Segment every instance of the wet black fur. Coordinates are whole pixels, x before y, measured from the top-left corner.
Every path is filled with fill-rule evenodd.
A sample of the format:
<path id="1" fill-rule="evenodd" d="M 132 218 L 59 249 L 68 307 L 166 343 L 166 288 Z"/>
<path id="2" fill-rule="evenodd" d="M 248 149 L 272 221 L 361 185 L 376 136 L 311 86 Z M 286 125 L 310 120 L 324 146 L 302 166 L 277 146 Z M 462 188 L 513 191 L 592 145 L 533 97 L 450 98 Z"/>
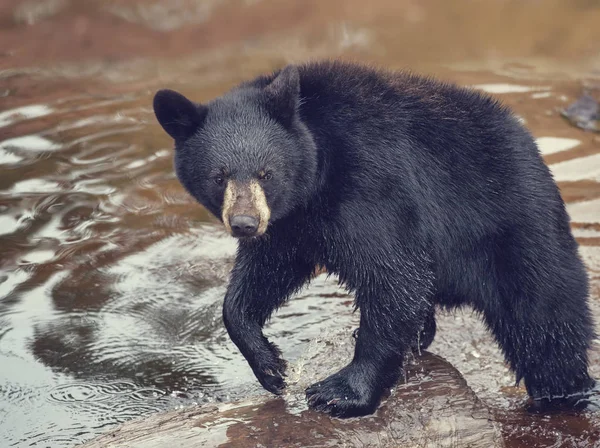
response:
<path id="1" fill-rule="evenodd" d="M 561 196 L 530 134 L 509 111 L 488 96 L 467 89 L 408 74 L 385 72 L 342 62 L 323 62 L 294 67 L 248 82 L 206 106 L 194 105 L 166 90 L 157 94 L 154 107 L 163 126 L 176 140 L 176 169 L 182 184 L 203 204 L 219 217 L 223 187 L 212 181 L 218 172 L 237 179 L 248 179 L 264 168 L 273 172 L 273 180 L 263 183 L 273 214 L 266 236 L 241 241 L 224 304 L 223 317 L 230 336 L 246 358 L 261 384 L 274 394 L 283 391 L 285 365 L 277 348 L 262 335 L 262 328 L 272 312 L 308 282 L 317 264 L 336 274 L 356 298 L 361 317 L 354 358 L 348 366 L 306 390 L 310 407 L 344 417 L 373 413 L 385 389 L 397 382 L 405 355 L 424 328 L 422 346 L 429 345 L 435 332 L 434 304 L 449 307 L 469 305 L 479 312 L 501 347 L 506 359 L 531 396 L 540 399 L 577 393 L 593 385 L 587 370 L 587 353 L 594 331 L 587 300 L 588 284 Z"/>

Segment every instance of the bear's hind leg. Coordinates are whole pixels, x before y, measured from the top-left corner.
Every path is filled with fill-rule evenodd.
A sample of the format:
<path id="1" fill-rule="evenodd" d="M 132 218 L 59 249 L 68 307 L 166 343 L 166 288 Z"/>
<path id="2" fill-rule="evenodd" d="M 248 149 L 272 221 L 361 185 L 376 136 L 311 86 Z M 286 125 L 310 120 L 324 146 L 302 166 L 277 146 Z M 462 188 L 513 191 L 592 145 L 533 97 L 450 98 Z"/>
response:
<path id="1" fill-rule="evenodd" d="M 586 391 L 595 384 L 588 374 L 588 361 L 587 352 L 593 336 L 593 330 L 589 310 L 584 296 L 564 297 L 546 301 L 546 305 L 541 304 L 533 305 L 536 301 L 528 297 L 517 298 L 497 308 L 484 310 L 485 321 L 493 333 L 516 376 L 517 382 L 523 379 L 528 393 L 534 400 L 550 401 Z"/>
<path id="2" fill-rule="evenodd" d="M 487 325 L 494 335 L 516 376 L 517 382 L 523 380 L 530 396 L 538 402 L 557 400 L 584 392 L 595 384 L 588 374 L 588 350 L 594 337 L 594 330 L 591 313 L 588 304 L 588 280 L 584 264 L 578 256 L 576 243 L 570 234 L 564 215 L 559 217 L 565 221 L 557 224 L 548 223 L 548 228 L 540 228 L 535 222 L 508 228 L 486 247 L 483 278 L 486 288 L 483 293 L 473 304 L 483 315 Z"/>

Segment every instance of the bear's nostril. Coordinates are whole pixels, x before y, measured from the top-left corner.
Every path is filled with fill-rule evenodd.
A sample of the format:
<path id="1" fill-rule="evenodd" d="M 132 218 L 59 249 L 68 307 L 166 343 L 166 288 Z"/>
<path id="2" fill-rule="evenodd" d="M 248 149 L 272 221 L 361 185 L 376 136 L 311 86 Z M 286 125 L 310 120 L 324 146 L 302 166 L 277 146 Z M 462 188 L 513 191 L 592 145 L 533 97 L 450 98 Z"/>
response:
<path id="1" fill-rule="evenodd" d="M 233 236 L 253 236 L 258 231 L 259 220 L 255 217 L 247 215 L 237 215 L 230 218 L 230 225 L 232 232 Z"/>

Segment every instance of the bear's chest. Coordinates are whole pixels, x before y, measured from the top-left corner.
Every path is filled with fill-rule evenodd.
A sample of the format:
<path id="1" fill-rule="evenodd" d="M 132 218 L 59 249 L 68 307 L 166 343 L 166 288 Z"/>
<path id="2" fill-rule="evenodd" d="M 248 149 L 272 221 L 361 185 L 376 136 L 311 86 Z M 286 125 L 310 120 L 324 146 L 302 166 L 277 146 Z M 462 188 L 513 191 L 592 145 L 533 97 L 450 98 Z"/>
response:
<path id="1" fill-rule="evenodd" d="M 344 270 L 344 257 L 340 250 L 340 244 L 334 239 L 328 236 L 326 230 L 322 229 L 317 235 L 313 234 L 301 245 L 301 249 L 304 253 L 306 259 L 316 266 L 320 270 L 325 269 L 328 273 L 337 274 Z"/>
<path id="2" fill-rule="evenodd" d="M 340 274 L 345 270 L 348 259 L 348 240 L 342 236 L 343 232 L 332 220 L 330 214 L 326 213 L 320 208 L 313 208 L 307 213 L 295 216 L 293 220 L 289 220 L 280 226 L 287 242 L 291 244 L 302 260 L 314 266 L 319 272 L 323 269 L 332 274 Z"/>

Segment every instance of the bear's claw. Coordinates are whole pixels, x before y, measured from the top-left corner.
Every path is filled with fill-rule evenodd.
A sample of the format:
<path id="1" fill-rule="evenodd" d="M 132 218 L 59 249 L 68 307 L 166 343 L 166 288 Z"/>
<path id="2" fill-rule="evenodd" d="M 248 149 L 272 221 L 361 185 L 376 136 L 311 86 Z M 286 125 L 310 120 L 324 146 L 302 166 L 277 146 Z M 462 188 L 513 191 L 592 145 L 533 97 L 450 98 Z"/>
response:
<path id="1" fill-rule="evenodd" d="M 305 390 L 309 407 L 317 411 L 324 412 L 336 417 L 345 418 L 367 415 L 374 412 L 379 402 L 379 394 L 370 390 L 363 384 L 357 384 L 353 385 L 353 376 L 349 366 L 341 371 L 320 382 L 314 384 Z"/>
<path id="2" fill-rule="evenodd" d="M 262 386 L 268 391 L 276 395 L 281 395 L 287 386 L 287 385 L 281 376 L 273 375 L 265 375 L 261 378 L 257 376 Z"/>
<path id="3" fill-rule="evenodd" d="M 285 360 L 281 358 L 279 350 L 274 345 L 270 344 L 271 352 L 267 358 L 262 360 L 257 368 L 253 370 L 256 377 L 262 386 L 268 391 L 276 395 L 281 395 L 286 387 L 287 386 L 283 378 L 286 376 L 286 370 L 287 364 Z"/>

